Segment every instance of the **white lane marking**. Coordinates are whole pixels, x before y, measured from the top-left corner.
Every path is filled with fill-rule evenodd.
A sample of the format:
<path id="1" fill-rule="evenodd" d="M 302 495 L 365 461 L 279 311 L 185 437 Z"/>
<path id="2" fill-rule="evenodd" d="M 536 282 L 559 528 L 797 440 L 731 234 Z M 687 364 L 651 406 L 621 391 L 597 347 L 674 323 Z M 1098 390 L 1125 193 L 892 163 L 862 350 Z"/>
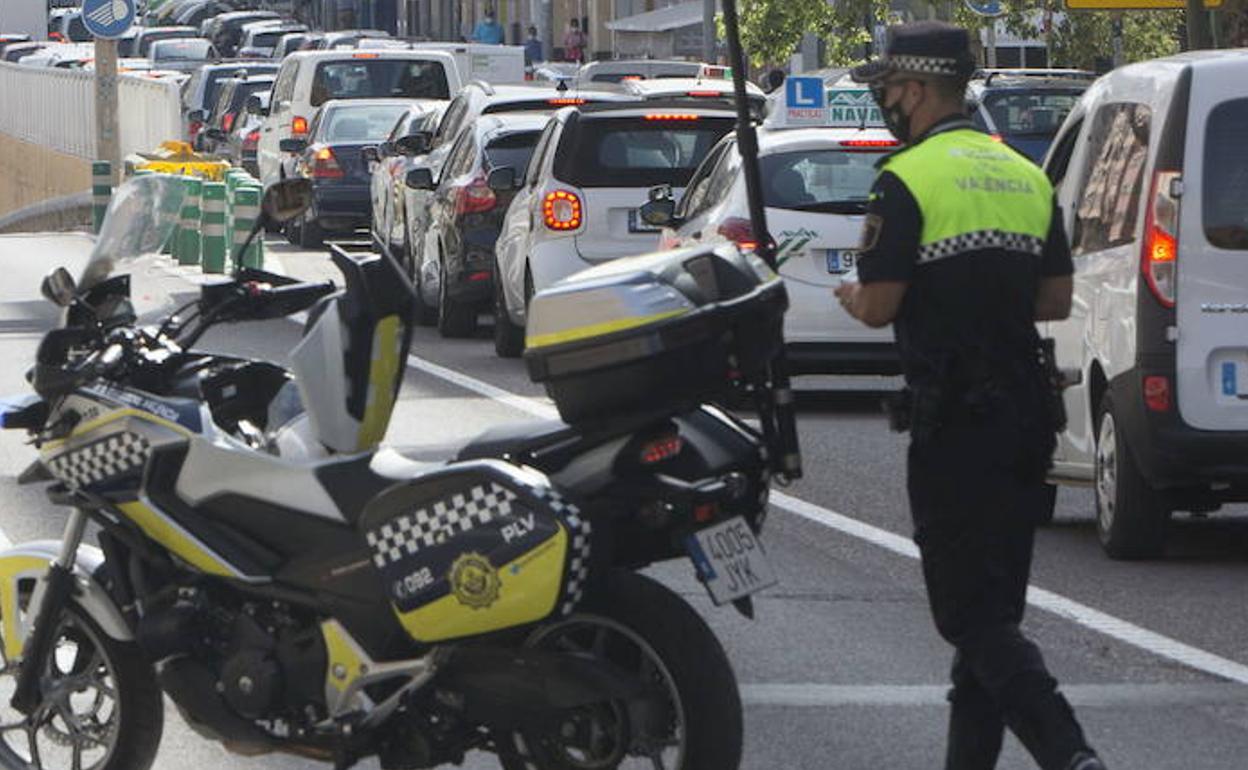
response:
<path id="1" fill-rule="evenodd" d="M 1248 666 L 1152 631 L 1042 588 L 1032 585 L 1028 591 L 1027 600 L 1029 604 L 1057 615 L 1074 623 L 1155 655 L 1184 665 L 1190 668 L 1242 684 L 1248 684 Z M 919 558 L 917 546 L 910 539 L 773 489 L 770 501 L 778 508 L 911 559 Z M 553 405 L 542 403 L 530 397 L 521 396 L 411 354 L 407 360 L 410 366 L 487 397 L 502 402 L 530 415 L 545 419 L 557 417 L 557 411 Z"/>
<path id="2" fill-rule="evenodd" d="M 860 706 L 947 707 L 948 685 L 836 685 L 811 683 L 793 684 L 758 683 L 740 685 L 742 700 L 747 705 L 758 706 L 809 707 L 819 708 Z M 1238 684 L 1214 683 L 1194 684 L 1140 683 L 1115 683 L 1111 684 L 1063 684 L 1061 690 L 1075 706 L 1143 708 L 1229 704 L 1242 704 L 1248 696 L 1248 690 Z"/>

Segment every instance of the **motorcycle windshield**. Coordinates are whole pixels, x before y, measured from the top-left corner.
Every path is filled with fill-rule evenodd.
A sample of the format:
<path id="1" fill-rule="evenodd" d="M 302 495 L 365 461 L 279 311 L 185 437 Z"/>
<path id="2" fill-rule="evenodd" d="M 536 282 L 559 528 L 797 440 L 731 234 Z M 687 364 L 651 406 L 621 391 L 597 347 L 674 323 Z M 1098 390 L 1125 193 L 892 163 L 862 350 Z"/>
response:
<path id="1" fill-rule="evenodd" d="M 185 188 L 181 178 L 164 175 L 151 175 L 132 178 L 114 191 L 99 235 L 78 283 L 79 290 L 89 289 L 109 277 L 120 263 L 159 251 L 168 239 L 177 223 L 182 206 Z"/>

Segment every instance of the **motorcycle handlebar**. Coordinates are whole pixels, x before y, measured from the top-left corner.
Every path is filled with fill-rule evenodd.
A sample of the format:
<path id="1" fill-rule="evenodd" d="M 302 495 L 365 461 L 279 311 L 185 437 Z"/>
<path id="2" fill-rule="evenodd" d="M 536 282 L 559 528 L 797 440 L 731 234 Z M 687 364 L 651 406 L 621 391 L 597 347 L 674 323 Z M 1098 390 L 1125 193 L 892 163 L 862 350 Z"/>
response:
<path id="1" fill-rule="evenodd" d="M 248 310 L 247 317 L 260 320 L 280 318 L 308 309 L 322 298 L 334 292 L 336 288 L 332 281 L 299 283 L 277 286 L 244 286 L 248 296 Z"/>

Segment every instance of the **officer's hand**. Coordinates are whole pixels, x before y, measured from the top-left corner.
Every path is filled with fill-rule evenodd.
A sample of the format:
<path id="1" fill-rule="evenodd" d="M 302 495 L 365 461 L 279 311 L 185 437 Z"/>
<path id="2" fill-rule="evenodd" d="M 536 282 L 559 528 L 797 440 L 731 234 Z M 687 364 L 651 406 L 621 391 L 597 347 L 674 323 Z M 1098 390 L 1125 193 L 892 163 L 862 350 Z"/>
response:
<path id="1" fill-rule="evenodd" d="M 841 306 L 849 310 L 852 306 L 855 298 L 860 288 L 860 283 L 851 281 L 840 282 L 833 292 L 840 302 Z"/>

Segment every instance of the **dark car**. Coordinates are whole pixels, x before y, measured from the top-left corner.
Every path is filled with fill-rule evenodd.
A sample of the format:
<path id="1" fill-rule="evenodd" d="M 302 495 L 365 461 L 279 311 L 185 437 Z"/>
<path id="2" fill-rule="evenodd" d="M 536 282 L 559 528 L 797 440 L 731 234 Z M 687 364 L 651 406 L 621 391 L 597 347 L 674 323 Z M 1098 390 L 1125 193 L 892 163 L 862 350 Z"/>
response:
<path id="1" fill-rule="evenodd" d="M 313 205 L 299 222 L 294 223 L 290 238 L 305 247 L 318 247 L 325 232 L 350 232 L 368 226 L 371 218 L 370 195 L 371 163 L 377 159 L 376 149 L 399 119 L 411 107 L 411 101 L 404 99 L 360 99 L 356 100 L 332 100 L 323 104 L 313 119 L 306 140 L 295 138 L 281 140 L 281 151 L 299 154 L 295 172 L 312 180 L 314 187 Z"/>
<path id="2" fill-rule="evenodd" d="M 207 119 L 207 125 L 201 133 L 202 138 L 200 144 L 203 151 L 220 153 L 226 150 L 230 135 L 234 130 L 238 122 L 244 118 L 243 112 L 249 97 L 258 93 L 268 93 L 272 88 L 275 78 L 272 74 L 253 77 L 228 79 L 222 82 L 217 99 Z"/>
<path id="3" fill-rule="evenodd" d="M 178 11 L 174 18 L 176 24 L 191 26 L 198 28 L 206 21 L 219 15 L 233 10 L 228 4 L 214 0 L 209 0 L 205 2 L 200 2 L 184 5 L 182 9 Z"/>
<path id="4" fill-rule="evenodd" d="M 428 144 L 428 138 L 436 128 L 446 107 L 446 102 L 422 101 L 414 103 L 397 122 L 386 139 L 378 148 L 379 161 L 373 170 L 371 183 L 372 235 L 374 249 L 381 253 L 388 253 L 410 270 L 409 258 L 411 251 L 406 242 L 409 231 L 407 227 L 405 180 L 407 172 L 420 163 Z M 402 142 L 409 137 L 416 139 L 415 143 Z"/>
<path id="5" fill-rule="evenodd" d="M 968 89 L 968 111 L 976 126 L 1005 142 L 1037 163 L 1041 162 L 1059 128 L 1082 94 L 1091 84 L 1091 80 L 1068 75 L 1022 74 L 1025 70 L 990 74 L 982 79 L 973 79 Z"/>
<path id="6" fill-rule="evenodd" d="M 295 24 L 274 24 L 262 22 L 256 26 L 249 26 L 243 30 L 243 34 L 237 52 L 239 58 L 265 59 L 274 58 L 275 50 L 278 44 L 286 35 L 294 33 L 306 33 L 307 29 L 303 25 Z"/>
<path id="7" fill-rule="evenodd" d="M 438 329 L 445 336 L 463 336 L 475 330 L 478 313 L 494 305 L 495 248 L 505 214 L 518 186 L 518 175 L 526 168 L 549 117 L 542 113 L 513 113 L 482 116 L 462 131 L 448 157 L 436 186 L 427 170 L 414 172 L 419 177 L 411 180 L 418 187 L 425 184 L 433 191 L 429 212 L 429 248 L 437 248 Z M 502 176 L 490 176 L 498 170 Z"/>
<path id="8" fill-rule="evenodd" d="M 234 56 L 240 43 L 243 27 L 252 23 L 265 20 L 280 20 L 280 14 L 272 11 L 236 11 L 218 15 L 207 29 L 208 35 L 216 47 L 226 56 Z"/>
<path id="9" fill-rule="evenodd" d="M 187 136 L 194 143 L 211 109 L 215 105 L 221 82 L 229 78 L 248 77 L 263 74 L 276 74 L 278 67 L 276 62 L 231 62 L 206 65 L 194 73 L 183 89 L 183 112 L 186 123 Z"/>

